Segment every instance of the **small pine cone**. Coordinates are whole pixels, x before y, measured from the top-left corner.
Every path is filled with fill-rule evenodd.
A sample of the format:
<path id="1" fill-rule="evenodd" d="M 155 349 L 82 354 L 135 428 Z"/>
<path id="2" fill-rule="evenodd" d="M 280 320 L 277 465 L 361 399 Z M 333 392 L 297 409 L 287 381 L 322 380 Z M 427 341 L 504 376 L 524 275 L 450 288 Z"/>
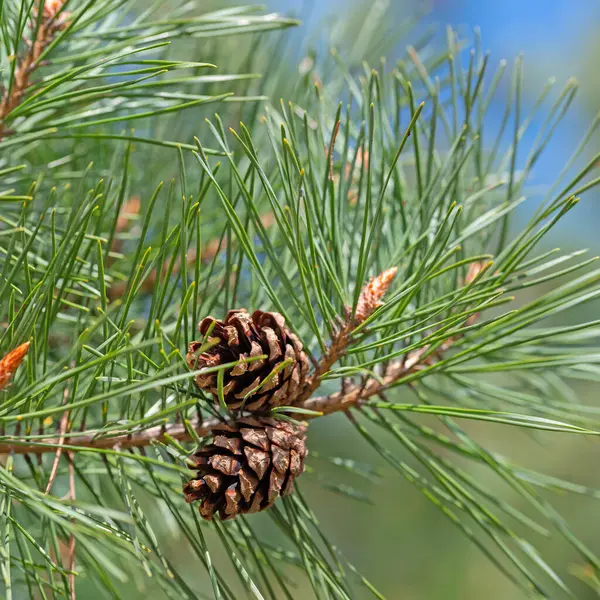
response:
<path id="1" fill-rule="evenodd" d="M 193 456 L 197 475 L 183 487 L 187 502 L 201 501 L 199 512 L 204 519 L 211 520 L 217 512 L 222 520 L 230 519 L 239 514 L 254 513 L 270 507 L 278 496 L 287 496 L 292 492 L 294 479 L 304 471 L 304 460 L 307 454 L 305 442 L 305 425 L 297 426 L 285 421 L 268 418 L 240 418 L 236 423 L 219 425 L 212 429 L 213 438 L 211 443 L 197 451 Z"/>
<path id="2" fill-rule="evenodd" d="M 207 351 L 199 354 L 202 341 L 192 342 L 188 348 L 187 361 L 190 368 L 194 370 L 232 362 L 265 354 L 267 358 L 249 362 L 241 362 L 224 372 L 223 392 L 225 402 L 230 409 L 235 410 L 243 406 L 247 411 L 256 412 L 283 405 L 290 405 L 300 393 L 309 370 L 309 363 L 300 340 L 286 327 L 284 318 L 278 313 L 257 310 L 251 316 L 243 309 L 229 311 L 223 321 L 208 317 L 204 318 L 199 325 L 199 331 L 204 336 L 214 324 L 209 340 L 217 343 Z M 199 374 L 194 381 L 198 387 L 213 394 L 218 402 L 217 373 Z M 277 366 L 287 360 L 291 360 L 290 364 L 265 381 Z"/>

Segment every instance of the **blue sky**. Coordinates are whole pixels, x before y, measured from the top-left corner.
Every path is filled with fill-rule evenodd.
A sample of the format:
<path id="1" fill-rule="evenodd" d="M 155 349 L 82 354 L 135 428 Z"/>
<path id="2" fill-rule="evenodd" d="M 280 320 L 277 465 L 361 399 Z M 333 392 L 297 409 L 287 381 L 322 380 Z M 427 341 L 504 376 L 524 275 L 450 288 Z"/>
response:
<path id="1" fill-rule="evenodd" d="M 510 58 L 524 52 L 526 82 L 530 84 L 532 96 L 537 93 L 549 76 L 556 75 L 558 84 L 562 84 L 570 76 L 576 76 L 584 91 L 596 82 L 589 81 L 589 65 L 586 70 L 587 54 L 600 30 L 600 2 L 596 0 L 434 0 L 435 7 L 429 19 L 471 29 L 475 26 L 481 27 L 484 48 L 491 50 L 494 65 L 499 58 Z M 552 145 L 541 160 L 534 174 L 535 182 L 550 182 L 584 132 L 593 117 L 593 109 L 581 97 L 576 100 L 555 137 Z M 597 234 L 598 211 L 593 200 L 599 198 L 598 191 L 588 195 L 561 229 L 560 234 L 569 238 L 575 229 L 578 235 L 583 235 L 597 248 L 600 244 Z M 532 128 L 525 145 L 538 133 Z M 598 137 L 591 147 L 592 151 L 598 151 Z"/>
<path id="2" fill-rule="evenodd" d="M 586 55 L 600 31 L 600 0 L 428 0 L 433 9 L 426 20 L 444 25 L 449 23 L 458 28 L 464 37 L 469 37 L 474 27 L 479 26 L 482 32 L 483 47 L 491 52 L 492 71 L 503 57 L 510 61 L 520 53 L 525 55 L 525 79 L 526 97 L 524 108 L 531 104 L 550 76 L 557 76 L 556 94 L 569 76 L 575 76 L 584 88 L 591 88 L 590 69 L 586 70 Z M 533 184 L 550 183 L 584 133 L 593 116 L 593 109 L 580 98 L 575 102 L 554 137 L 554 142 L 539 162 L 533 174 Z M 599 217 L 592 197 L 598 198 L 600 193 L 587 195 L 587 202 L 582 202 L 575 216 L 568 218 L 561 231 L 562 235 L 570 235 L 569 229 L 576 228 L 578 233 L 594 239 L 596 245 L 600 246 L 594 224 Z M 269 0 L 269 8 L 305 14 L 302 7 L 313 4 L 314 12 L 306 26 L 339 7 L 348 7 L 348 0 Z M 500 99 L 490 112 L 490 123 L 498 122 L 504 109 L 504 99 Z M 537 133 L 535 121 L 523 141 L 525 148 L 532 143 Z M 396 8 L 403 2 L 420 3 L 424 0 L 387 0 Z"/>
<path id="3" fill-rule="evenodd" d="M 600 27 L 600 1 L 591 0 L 433 0 L 434 6 L 432 17 L 436 20 L 457 24 L 465 24 L 471 27 L 479 25 L 483 31 L 485 45 L 495 54 L 511 56 L 523 51 L 533 60 L 547 65 L 548 71 L 558 75 L 581 75 L 582 52 Z"/>

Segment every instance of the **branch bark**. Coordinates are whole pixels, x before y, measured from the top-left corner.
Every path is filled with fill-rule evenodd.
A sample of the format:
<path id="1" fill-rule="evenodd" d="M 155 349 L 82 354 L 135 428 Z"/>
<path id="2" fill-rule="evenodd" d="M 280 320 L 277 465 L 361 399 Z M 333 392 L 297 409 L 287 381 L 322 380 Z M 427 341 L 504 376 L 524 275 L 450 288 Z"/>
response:
<path id="1" fill-rule="evenodd" d="M 440 360 L 443 354 L 457 341 L 457 337 L 449 338 L 432 352 L 427 345 L 390 363 L 381 378 L 370 378 L 365 381 L 342 386 L 340 390 L 331 394 L 313 397 L 313 393 L 318 389 L 322 378 L 343 355 L 351 341 L 354 330 L 370 316 L 381 304 L 381 300 L 396 273 L 396 269 L 391 269 L 373 278 L 363 289 L 354 315 L 349 315 L 333 338 L 329 347 L 307 382 L 302 392 L 294 403 L 294 407 L 305 409 L 313 413 L 304 415 L 305 420 L 338 412 L 345 412 L 363 402 L 372 396 L 380 394 L 392 386 L 402 378 Z M 153 442 L 167 442 L 169 438 L 179 441 L 190 441 L 192 436 L 181 422 L 136 431 L 126 430 L 103 436 L 101 431 L 89 431 L 76 436 L 64 435 L 45 439 L 27 440 L 18 436 L 0 441 L 0 454 L 40 454 L 55 451 L 58 457 L 63 449 L 69 452 L 118 448 L 122 450 L 146 446 Z M 191 426 L 199 437 L 206 437 L 220 421 L 213 418 L 192 421 Z M 471 322 L 477 317 L 473 314 L 466 322 Z"/>
<path id="2" fill-rule="evenodd" d="M 174 423 L 166 426 L 162 425 L 136 432 L 127 431 L 106 437 L 98 437 L 100 432 L 94 431 L 68 438 L 54 437 L 34 442 L 16 439 L 6 442 L 0 442 L 0 454 L 40 454 L 56 451 L 58 447 L 72 452 L 99 449 L 110 449 L 118 447 L 122 450 L 146 446 L 155 441 L 165 442 L 170 438 L 180 441 L 190 441 L 191 437 L 184 424 Z M 371 397 L 387 389 L 399 379 L 431 363 L 431 356 L 421 363 L 421 359 L 428 349 L 426 347 L 412 353 L 404 360 L 398 360 L 390 363 L 382 380 L 370 379 L 366 384 L 358 383 L 347 386 L 345 390 L 326 395 L 313 397 L 304 400 L 294 406 L 321 413 L 324 415 L 346 411 Z M 219 419 L 192 420 L 192 426 L 198 436 L 203 437 L 209 435 L 212 428 L 219 424 Z M 303 418 L 312 419 L 319 415 L 306 414 Z"/>

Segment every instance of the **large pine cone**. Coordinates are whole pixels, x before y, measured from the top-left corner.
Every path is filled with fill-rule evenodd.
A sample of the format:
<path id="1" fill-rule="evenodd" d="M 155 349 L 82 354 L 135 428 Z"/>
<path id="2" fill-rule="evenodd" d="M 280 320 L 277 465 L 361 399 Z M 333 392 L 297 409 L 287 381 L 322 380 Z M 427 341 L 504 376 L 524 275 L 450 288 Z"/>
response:
<path id="1" fill-rule="evenodd" d="M 308 359 L 298 338 L 286 327 L 284 318 L 279 313 L 256 311 L 250 316 L 244 309 L 228 311 L 224 322 L 207 316 L 199 323 L 199 331 L 204 336 L 213 325 L 208 341 L 218 342 L 209 351 L 198 354 L 203 341 L 195 341 L 189 345 L 187 357 L 188 364 L 192 370 L 210 367 L 264 354 L 269 358 L 250 362 L 242 362 L 224 372 L 224 399 L 229 408 L 235 410 L 243 406 L 246 410 L 255 412 L 282 405 L 290 405 L 300 392 L 309 369 Z M 217 373 L 198 375 L 195 380 L 198 387 L 213 394 L 217 402 Z M 288 359 L 292 362 L 280 371 L 275 373 L 267 382 L 261 385 L 279 364 Z"/>
<path id="2" fill-rule="evenodd" d="M 297 426 L 285 421 L 268 418 L 240 418 L 236 423 L 218 425 L 212 430 L 213 438 L 212 442 L 195 453 L 193 458 L 197 475 L 183 487 L 187 502 L 201 501 L 199 512 L 204 519 L 211 520 L 217 512 L 222 520 L 230 519 L 239 514 L 258 512 L 271 506 L 279 495 L 286 496 L 292 492 L 294 479 L 304 471 L 304 462 L 307 452 L 305 442 L 305 426 Z"/>

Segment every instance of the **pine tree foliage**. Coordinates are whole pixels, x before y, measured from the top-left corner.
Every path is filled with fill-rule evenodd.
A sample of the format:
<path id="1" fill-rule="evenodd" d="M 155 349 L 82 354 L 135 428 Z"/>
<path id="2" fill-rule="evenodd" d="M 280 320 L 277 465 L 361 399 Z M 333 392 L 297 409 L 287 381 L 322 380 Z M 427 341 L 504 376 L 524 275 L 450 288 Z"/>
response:
<path id="1" fill-rule="evenodd" d="M 312 379 L 292 405 L 272 408 L 271 417 L 311 422 L 338 411 L 397 475 L 418 489 L 528 597 L 572 597 L 573 578 L 543 555 L 543 536 L 560 537 L 580 554 L 590 586 L 598 585 L 600 560 L 554 508 L 546 489 L 598 497 L 598 492 L 512 463 L 466 433 L 468 421 L 540 431 L 545 435 L 598 435 L 597 408 L 577 400 L 577 382 L 599 381 L 598 320 L 560 325 L 557 317 L 600 296 L 600 273 L 583 251 L 546 250 L 544 238 L 598 181 L 587 148 L 599 121 L 595 120 L 542 199 L 529 177 L 577 93 L 573 80 L 556 94 L 550 82 L 529 113 L 523 109 L 523 62 L 493 64 L 477 36 L 472 50 L 450 29 L 445 44 L 408 22 L 395 32 L 377 3 L 356 22 L 336 26 L 337 48 L 296 56 L 285 30 L 296 21 L 250 7 L 228 8 L 199 15 L 193 3 L 137 3 L 126 0 L 5 0 L 0 3 L 0 248 L 1 374 L 0 569 L 6 598 L 75 598 L 77 591 L 115 599 L 156 589 L 164 598 L 296 598 L 296 584 L 308 581 L 315 598 L 383 597 L 367 574 L 361 574 L 323 532 L 302 480 L 319 479 L 319 459 L 310 460 L 311 431 L 308 427 L 308 472 L 296 482 L 296 491 L 262 514 L 205 522 L 185 500 L 181 486 L 190 479 L 189 457 L 206 442 L 210 424 L 227 417 L 227 407 L 193 385 L 195 377 L 213 372 L 222 385 L 226 364 L 195 370 L 185 361 L 189 342 L 209 343 L 195 329 L 201 318 L 242 307 L 281 313 L 312 363 Z M 479 465 L 529 505 L 527 513 L 492 493 L 469 472 L 465 462 Z M 202 573 L 194 582 L 180 572 L 168 549 L 174 538 L 185 544 Z M 492 102 L 508 90 L 505 114 L 496 127 L 485 118 Z M 400 33 L 408 49 L 397 62 L 365 62 L 394 48 Z M 332 464 L 369 478 L 369 467 L 331 457 Z M 535 206 L 527 223 L 512 217 L 525 201 Z M 530 147 L 522 144 L 527 130 L 535 126 L 538 135 Z M 361 491 L 340 487 L 351 498 L 361 498 Z"/>

